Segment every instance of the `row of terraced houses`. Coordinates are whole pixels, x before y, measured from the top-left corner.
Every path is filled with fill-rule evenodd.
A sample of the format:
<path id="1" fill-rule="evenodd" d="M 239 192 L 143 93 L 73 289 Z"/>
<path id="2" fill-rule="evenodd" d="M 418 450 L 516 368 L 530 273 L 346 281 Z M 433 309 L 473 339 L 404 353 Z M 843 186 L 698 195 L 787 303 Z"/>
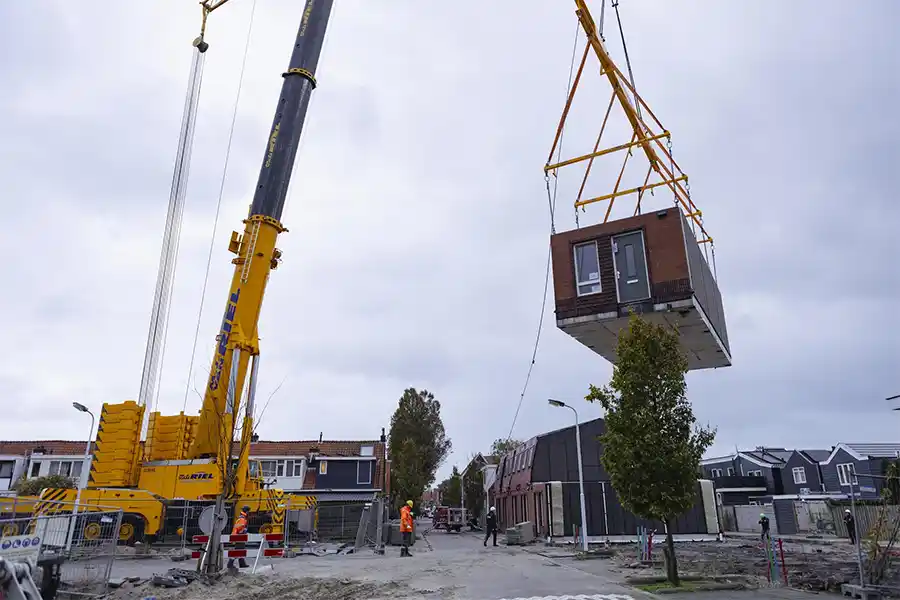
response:
<path id="1" fill-rule="evenodd" d="M 761 513 L 767 513 L 781 534 L 812 530 L 826 520 L 832 532 L 841 535 L 839 517 L 852 489 L 857 499 L 878 498 L 884 486 L 888 465 L 900 456 L 900 444 L 866 444 L 840 443 L 830 448 L 794 450 L 782 448 L 760 448 L 703 460 L 698 478 L 697 499 L 694 507 L 676 521 L 674 531 L 683 537 L 701 537 L 725 531 L 753 531 Z M 482 517 L 487 506 L 495 506 L 499 514 L 501 527 L 510 527 L 526 521 L 531 522 L 535 536 L 569 537 L 576 533 L 580 524 L 577 457 L 574 426 L 536 435 L 505 456 L 476 455 L 462 472 L 464 478 L 480 472 L 485 494 L 481 509 Z M 602 444 L 598 438 L 605 430 L 604 419 L 595 419 L 580 425 L 584 472 L 588 536 L 592 538 L 617 538 L 634 536 L 640 526 L 662 530 L 661 524 L 645 521 L 628 512 L 621 504 L 602 464 Z"/>
<path id="2" fill-rule="evenodd" d="M 723 529 L 727 531 L 754 531 L 761 512 L 768 515 L 780 533 L 787 534 L 833 528 L 830 532 L 841 534 L 839 514 L 848 502 L 851 494 L 864 501 L 878 499 L 888 484 L 888 468 L 900 458 L 900 443 L 838 443 L 830 448 L 796 449 L 761 447 L 703 460 L 701 466 L 704 476 L 713 481 Z"/>
<path id="3" fill-rule="evenodd" d="M 389 490 L 389 477 L 384 477 L 389 464 L 385 456 L 385 444 L 381 441 L 260 441 L 251 443 L 250 456 L 259 462 L 263 476 L 271 486 L 290 492 L 305 492 L 316 497 L 320 503 L 360 503 L 371 501 L 382 489 Z M 86 441 L 42 440 L 38 441 L 0 441 L 0 494 L 12 490 L 19 478 L 58 474 L 73 478 L 80 487 L 87 485 L 90 457 L 85 456 Z"/>

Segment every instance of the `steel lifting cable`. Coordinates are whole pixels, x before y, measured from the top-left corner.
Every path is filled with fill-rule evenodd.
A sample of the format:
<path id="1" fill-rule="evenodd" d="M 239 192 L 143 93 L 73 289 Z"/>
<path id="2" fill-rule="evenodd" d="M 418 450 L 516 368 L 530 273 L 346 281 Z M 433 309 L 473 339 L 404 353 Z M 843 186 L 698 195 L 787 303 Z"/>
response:
<path id="1" fill-rule="evenodd" d="M 215 246 L 217 227 L 221 209 L 228 166 L 236 122 L 236 118 L 242 89 L 244 75 L 249 49 L 257 0 L 252 2 L 242 61 L 231 121 L 217 202 L 206 267 L 194 337 L 188 375 L 186 384 L 182 411 L 186 410 L 187 401 L 191 386 L 200 328 L 211 266 L 212 258 Z"/>
<path id="2" fill-rule="evenodd" d="M 195 47 L 190 73 L 173 174 L 154 297 L 139 394 L 138 401 L 141 406 L 147 406 L 152 412 L 158 403 L 159 387 L 159 366 L 164 357 L 171 295 L 177 258 L 189 170 L 204 63 L 204 54 Z"/>
<path id="3" fill-rule="evenodd" d="M 551 272 L 552 258 L 552 247 L 548 241 L 548 247 L 541 307 L 538 325 L 530 363 L 508 435 L 507 441 L 510 440 L 526 394 L 534 367 L 542 331 L 545 313 Z M 549 177 L 545 174 L 545 182 L 547 190 L 550 215 L 550 235 L 555 234 L 555 208 L 558 184 L 558 178 L 554 172 L 554 184 L 552 194 L 549 183 Z M 566 99 L 571 91 L 575 60 L 577 51 L 578 32 L 580 28 L 580 23 L 576 22 L 576 27 L 573 44 L 573 48 L 566 92 Z M 562 148 L 565 129 L 565 124 L 560 134 L 559 144 L 557 150 L 557 162 L 560 162 Z M 577 207 L 576 209 L 576 222 L 577 220 Z"/>
<path id="4" fill-rule="evenodd" d="M 606 4 L 606 0 L 601 0 L 601 6 L 600 17 L 598 25 L 598 34 L 602 42 L 606 42 L 604 35 L 605 8 Z"/>
<path id="5" fill-rule="evenodd" d="M 630 81 L 634 96 L 634 102 L 638 118 L 642 120 L 640 105 L 640 103 L 637 97 L 636 86 L 628 52 L 618 6 L 619 6 L 619 0 L 612 0 L 612 6 L 615 10 L 616 17 L 621 40 L 622 42 L 625 59 Z"/>

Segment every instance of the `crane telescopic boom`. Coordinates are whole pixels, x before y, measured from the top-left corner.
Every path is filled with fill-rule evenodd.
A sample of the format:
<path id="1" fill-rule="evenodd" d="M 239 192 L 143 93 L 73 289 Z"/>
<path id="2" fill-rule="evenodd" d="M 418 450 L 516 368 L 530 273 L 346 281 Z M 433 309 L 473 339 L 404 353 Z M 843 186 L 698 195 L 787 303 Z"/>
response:
<path id="1" fill-rule="evenodd" d="M 242 443 L 235 487 L 230 493 L 241 493 L 246 481 L 259 350 L 257 326 L 269 272 L 278 265 L 282 253 L 275 247 L 278 234 L 285 231 L 281 219 L 296 154 L 312 91 L 316 86 L 315 73 L 334 0 L 307 0 L 288 69 L 282 74 L 284 79 L 253 199 L 242 236 L 233 231 L 228 250 L 237 255 L 232 261 L 235 266 L 233 278 L 214 354 L 196 435 L 188 453 L 190 458 L 216 457 L 224 465 L 230 458 L 237 409 L 240 405 L 244 381 L 253 356 L 242 434 Z"/>

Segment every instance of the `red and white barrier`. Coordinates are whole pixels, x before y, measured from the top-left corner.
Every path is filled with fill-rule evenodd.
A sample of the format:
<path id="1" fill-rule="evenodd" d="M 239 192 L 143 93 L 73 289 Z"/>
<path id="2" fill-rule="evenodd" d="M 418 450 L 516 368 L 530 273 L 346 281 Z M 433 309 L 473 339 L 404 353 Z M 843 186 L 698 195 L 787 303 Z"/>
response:
<path id="1" fill-rule="evenodd" d="M 283 557 L 284 548 L 271 548 L 269 544 L 284 542 L 284 533 L 271 533 L 267 534 L 234 534 L 221 536 L 224 558 L 251 558 L 255 560 L 253 572 L 260 557 L 270 558 Z M 225 545 L 237 543 L 259 543 L 259 548 L 243 549 L 226 548 Z M 205 545 L 209 542 L 209 535 L 197 535 L 192 538 L 193 543 Z M 195 549 L 191 554 L 192 559 L 199 559 L 203 552 Z"/>
<path id="2" fill-rule="evenodd" d="M 284 539 L 284 533 L 273 533 L 261 534 L 239 534 L 221 535 L 220 539 L 223 544 L 232 543 L 259 543 L 264 540 L 268 542 L 282 542 Z M 193 543 L 206 544 L 209 540 L 209 535 L 195 535 L 192 539 Z"/>

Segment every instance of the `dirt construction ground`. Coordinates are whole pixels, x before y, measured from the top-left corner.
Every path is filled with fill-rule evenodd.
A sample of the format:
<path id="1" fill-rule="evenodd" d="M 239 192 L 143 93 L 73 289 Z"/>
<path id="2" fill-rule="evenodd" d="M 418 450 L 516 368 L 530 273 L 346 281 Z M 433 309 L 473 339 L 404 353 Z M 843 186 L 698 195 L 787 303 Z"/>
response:
<path id="1" fill-rule="evenodd" d="M 167 559 L 124 559 L 116 561 L 113 578 L 141 578 L 137 586 L 129 582 L 110 592 L 110 600 L 252 600 L 356 600 L 385 598 L 483 600 L 522 599 L 636 600 L 654 597 L 628 584 L 626 577 L 652 574 L 657 568 L 637 564 L 636 546 L 618 546 L 613 558 L 578 560 L 570 547 L 547 547 L 542 544 L 523 547 L 483 547 L 479 534 L 432 532 L 414 544 L 412 558 L 400 558 L 398 547 L 388 547 L 385 556 L 374 555 L 370 548 L 355 555 L 332 554 L 279 559 L 264 565 L 255 576 L 247 572 L 225 577 L 209 586 L 200 580 L 179 588 L 157 587 L 146 581 L 155 574 L 164 574 L 170 569 L 194 569 L 193 561 L 173 562 Z M 677 545 L 682 573 L 737 574 L 765 581 L 765 558 L 760 545 L 752 539 Z M 825 589 L 838 580 L 848 580 L 854 572 L 855 564 L 849 544 L 811 545 L 794 544 L 784 546 L 791 582 L 807 589 Z M 763 585 L 760 589 L 679 594 L 679 598 L 703 598 L 709 600 L 810 598 L 810 594 Z"/>

